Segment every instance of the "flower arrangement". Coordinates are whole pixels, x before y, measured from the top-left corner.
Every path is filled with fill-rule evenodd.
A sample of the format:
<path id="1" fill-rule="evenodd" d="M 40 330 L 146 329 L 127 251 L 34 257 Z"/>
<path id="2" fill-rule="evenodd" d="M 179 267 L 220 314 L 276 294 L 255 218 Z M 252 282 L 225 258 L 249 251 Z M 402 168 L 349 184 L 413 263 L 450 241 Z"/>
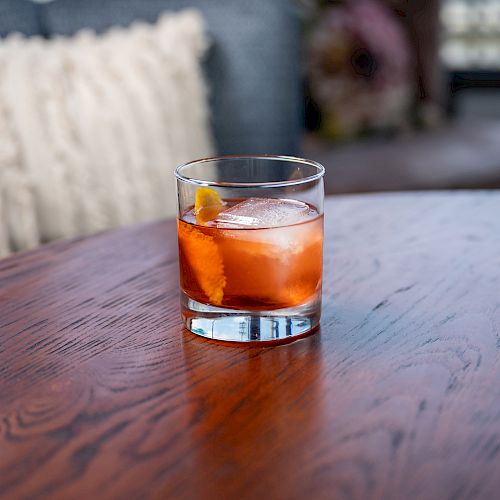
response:
<path id="1" fill-rule="evenodd" d="M 342 2 L 330 2 L 318 10 L 318 19 L 308 37 L 306 69 L 311 96 L 321 111 L 321 130 L 332 139 L 347 138 L 368 131 L 397 129 L 405 125 L 413 98 L 413 87 L 409 45 L 402 26 L 394 13 L 378 0 L 346 0 Z"/>

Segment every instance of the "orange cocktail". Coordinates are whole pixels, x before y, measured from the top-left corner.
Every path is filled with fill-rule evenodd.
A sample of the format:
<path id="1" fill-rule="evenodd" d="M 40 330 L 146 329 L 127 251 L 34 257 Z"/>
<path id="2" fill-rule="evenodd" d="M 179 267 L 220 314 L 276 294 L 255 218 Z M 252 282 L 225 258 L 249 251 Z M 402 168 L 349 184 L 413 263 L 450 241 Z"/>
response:
<path id="1" fill-rule="evenodd" d="M 269 310 L 293 307 L 316 299 L 321 289 L 323 229 L 323 220 L 316 210 L 304 203 L 291 200 L 250 198 L 245 200 L 233 200 L 226 202 L 223 209 L 214 220 L 198 224 L 193 208 L 183 214 L 178 222 L 181 287 L 187 296 L 197 301 L 213 305 L 244 310 Z"/>
<path id="2" fill-rule="evenodd" d="M 323 167 L 314 162 L 297 158 L 270 156 L 244 156 L 240 157 L 224 157 L 199 160 L 182 165 L 176 169 L 178 200 L 178 229 L 181 299 L 181 313 L 186 328 L 199 335 L 218 340 L 248 342 L 279 341 L 292 339 L 312 331 L 319 325 L 321 309 L 323 234 Z"/>

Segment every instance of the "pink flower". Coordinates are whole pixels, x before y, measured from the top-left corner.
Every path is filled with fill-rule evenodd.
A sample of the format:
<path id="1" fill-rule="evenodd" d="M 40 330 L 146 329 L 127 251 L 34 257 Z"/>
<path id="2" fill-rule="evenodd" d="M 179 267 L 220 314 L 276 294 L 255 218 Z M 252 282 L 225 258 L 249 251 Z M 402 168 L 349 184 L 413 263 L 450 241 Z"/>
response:
<path id="1" fill-rule="evenodd" d="M 324 113 L 330 116 L 335 115 L 336 124 L 347 129 L 350 134 L 360 128 L 394 126 L 403 119 L 411 100 L 411 74 L 409 45 L 402 27 L 391 11 L 376 0 L 350 0 L 341 6 L 329 7 L 322 12 L 322 17 L 310 37 L 308 48 L 307 71 L 313 96 Z"/>

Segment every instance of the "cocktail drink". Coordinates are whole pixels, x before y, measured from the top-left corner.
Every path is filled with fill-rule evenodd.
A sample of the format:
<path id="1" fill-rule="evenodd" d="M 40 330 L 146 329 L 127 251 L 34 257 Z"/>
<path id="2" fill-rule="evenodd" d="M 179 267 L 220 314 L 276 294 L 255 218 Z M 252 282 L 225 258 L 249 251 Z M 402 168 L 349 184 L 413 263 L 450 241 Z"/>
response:
<path id="1" fill-rule="evenodd" d="M 186 327 L 195 333 L 211 338 L 236 341 L 278 341 L 307 333 L 319 324 L 321 297 L 323 240 L 323 216 L 322 211 L 323 191 L 321 166 L 305 160 L 282 157 L 230 157 L 195 162 L 177 168 L 179 203 L 178 232 L 182 314 Z M 278 176 L 284 180 L 273 180 Z"/>
<path id="2" fill-rule="evenodd" d="M 221 203 L 221 212 L 212 220 L 197 223 L 194 207 L 182 215 L 178 223 L 181 287 L 184 293 L 193 300 L 217 306 L 247 310 L 264 311 L 292 307 L 318 299 L 321 291 L 323 229 L 322 217 L 315 208 L 299 201 L 263 198 L 250 198 L 243 200 L 231 200 Z"/>

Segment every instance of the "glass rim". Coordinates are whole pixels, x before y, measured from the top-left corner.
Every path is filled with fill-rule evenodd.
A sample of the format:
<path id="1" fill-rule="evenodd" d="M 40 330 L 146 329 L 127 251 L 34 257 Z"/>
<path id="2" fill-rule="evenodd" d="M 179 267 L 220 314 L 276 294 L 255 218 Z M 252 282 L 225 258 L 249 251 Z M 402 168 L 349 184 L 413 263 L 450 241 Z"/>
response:
<path id="1" fill-rule="evenodd" d="M 281 187 L 305 184 L 322 178 L 325 172 L 324 166 L 316 161 L 298 157 L 281 155 L 273 155 L 261 154 L 259 155 L 225 155 L 192 160 L 179 165 L 175 169 L 175 175 L 177 179 L 187 183 L 202 186 L 237 187 Z M 268 160 L 285 161 L 308 165 L 317 168 L 317 173 L 297 179 L 279 181 L 259 182 L 232 182 L 212 181 L 192 178 L 182 174 L 181 170 L 192 165 L 212 162 L 217 161 L 240 160 Z"/>

